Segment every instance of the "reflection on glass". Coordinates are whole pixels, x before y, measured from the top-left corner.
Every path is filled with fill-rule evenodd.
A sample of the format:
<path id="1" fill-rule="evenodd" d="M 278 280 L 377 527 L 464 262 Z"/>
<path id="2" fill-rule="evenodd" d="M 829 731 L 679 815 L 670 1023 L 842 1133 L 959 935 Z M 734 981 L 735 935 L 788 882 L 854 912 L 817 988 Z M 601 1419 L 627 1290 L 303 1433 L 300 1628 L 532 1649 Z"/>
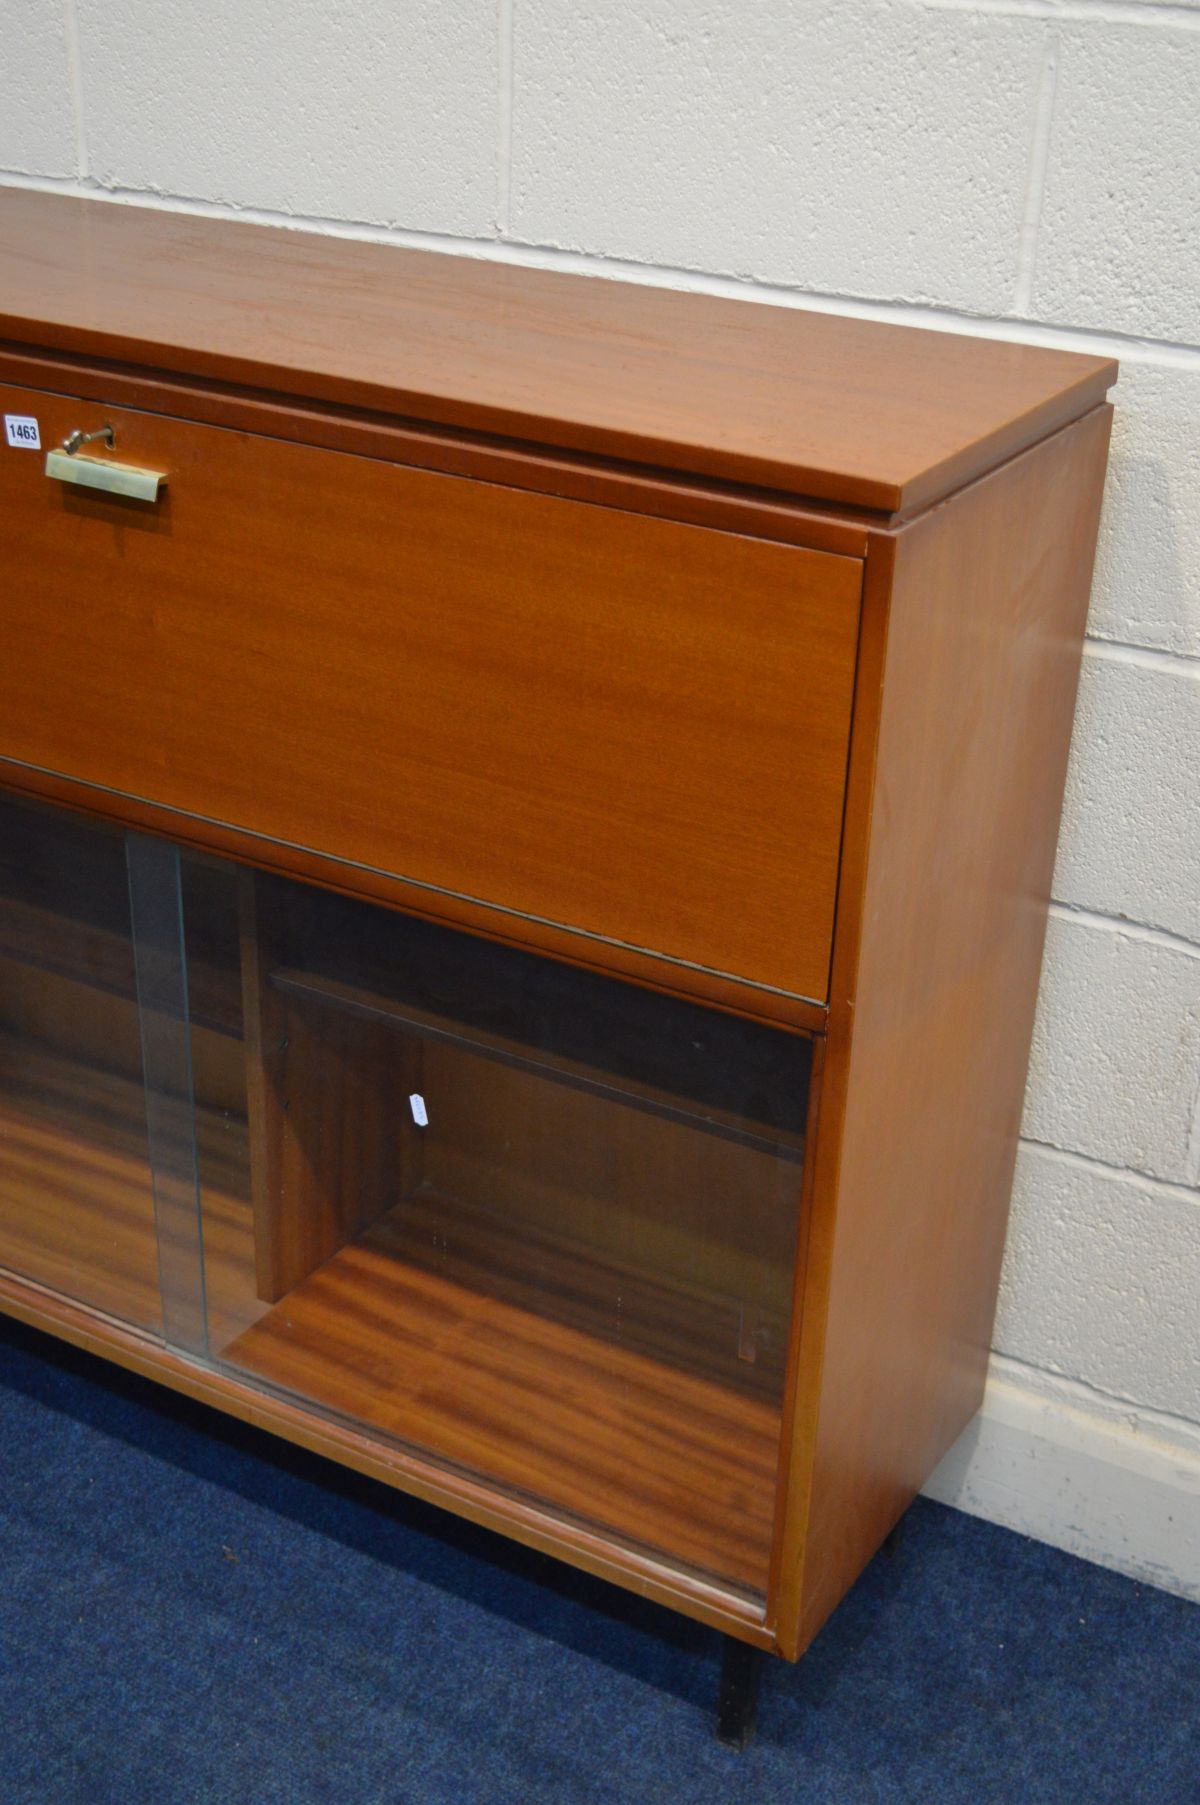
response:
<path id="1" fill-rule="evenodd" d="M 767 1588 L 810 1073 L 809 1041 L 527 953 L 20 802 L 0 799 L 0 1267 L 97 1308 L 190 1354 L 564 1519 L 761 1602 Z"/>
<path id="2" fill-rule="evenodd" d="M 807 1041 L 473 938 L 290 884 L 242 876 L 241 934 L 248 1065 L 247 1157 L 253 1206 L 253 1270 L 228 1292 L 212 1351 L 224 1364 L 546 1507 L 757 1597 L 766 1589 L 809 1074 Z"/>
<path id="3" fill-rule="evenodd" d="M 131 833 L 126 838 L 135 968 L 145 1090 L 145 1114 L 153 1182 L 163 1330 L 170 1345 L 201 1356 L 207 1353 L 203 1260 L 201 1247 L 195 1121 L 178 849 L 166 841 Z"/>

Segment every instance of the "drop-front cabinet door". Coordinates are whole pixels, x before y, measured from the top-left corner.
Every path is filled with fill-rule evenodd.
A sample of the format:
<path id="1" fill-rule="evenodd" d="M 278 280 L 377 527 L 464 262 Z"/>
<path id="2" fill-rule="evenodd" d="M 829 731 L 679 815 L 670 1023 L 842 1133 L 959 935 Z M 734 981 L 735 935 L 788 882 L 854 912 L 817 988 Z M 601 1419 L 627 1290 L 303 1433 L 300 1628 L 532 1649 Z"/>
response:
<path id="1" fill-rule="evenodd" d="M 0 527 L 7 569 L 0 682 L 0 759 L 93 784 L 95 805 L 119 814 L 130 797 L 185 812 L 188 839 L 227 826 L 426 886 L 431 913 L 445 893 L 818 1001 L 826 997 L 862 569 L 853 559 L 67 397 L 8 388 L 3 411 L 36 419 L 42 449 L 1 448 Z M 157 501 L 114 495 L 47 476 L 45 450 L 109 424 L 115 436 L 77 454 L 165 473 Z"/>

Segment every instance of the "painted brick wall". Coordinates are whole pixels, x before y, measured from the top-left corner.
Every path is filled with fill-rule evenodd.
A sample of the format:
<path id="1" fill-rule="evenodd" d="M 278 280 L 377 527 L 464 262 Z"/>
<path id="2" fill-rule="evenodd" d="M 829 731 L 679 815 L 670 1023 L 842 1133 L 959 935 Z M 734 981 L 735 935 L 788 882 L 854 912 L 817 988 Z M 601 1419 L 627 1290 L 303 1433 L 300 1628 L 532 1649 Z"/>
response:
<path id="1" fill-rule="evenodd" d="M 467 249 L 473 253 L 1118 354 L 1124 371 L 996 1345 L 993 1421 L 970 1435 L 934 1484 L 939 1494 L 1182 1589 L 1200 1591 L 1200 1565 L 1172 1535 L 1180 1500 L 1200 1494 L 1200 0 L 335 0 L 0 0 L 0 179 Z M 1096 1501 L 1119 1468 L 1134 1487 L 1111 1510 Z M 1035 1467 L 1056 1477 L 1040 1502 Z"/>

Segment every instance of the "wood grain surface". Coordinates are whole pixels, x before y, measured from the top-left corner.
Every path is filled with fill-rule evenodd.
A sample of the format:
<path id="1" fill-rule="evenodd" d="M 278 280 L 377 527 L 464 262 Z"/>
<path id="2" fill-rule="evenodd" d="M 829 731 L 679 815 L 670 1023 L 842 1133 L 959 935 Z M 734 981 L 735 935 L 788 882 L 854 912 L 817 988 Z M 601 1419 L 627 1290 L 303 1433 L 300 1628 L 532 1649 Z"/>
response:
<path id="1" fill-rule="evenodd" d="M 511 1299 L 489 1257 L 490 1240 L 479 1237 L 477 1259 L 437 1261 L 426 1231 L 430 1207 L 445 1220 L 452 1241 L 456 1222 L 450 1200 L 418 1200 L 411 1216 L 403 1205 L 336 1255 L 223 1352 L 223 1362 L 373 1431 L 418 1447 L 487 1480 L 748 1592 L 765 1592 L 772 1535 L 780 1418 L 778 1404 L 720 1384 Z"/>
<path id="2" fill-rule="evenodd" d="M 0 532 L 19 580 L 6 594 L 0 686 L 0 754 L 121 794 L 94 802 L 121 816 L 124 795 L 186 812 L 193 838 L 212 820 L 421 884 L 433 910 L 442 891 L 820 1001 L 827 989 L 861 573 L 858 561 L 142 414 L 111 410 L 116 458 L 169 471 L 166 495 L 157 508 L 51 482 L 29 452 L 0 449 Z M 68 401 L 1 390 L 5 411 L 39 411 L 47 444 L 97 415 Z"/>
<path id="3" fill-rule="evenodd" d="M 224 1363 L 353 1421 L 369 1435 L 398 1438 L 470 1469 L 474 1474 L 749 1593 L 766 1591 L 779 1432 L 779 1371 L 747 1367 L 736 1386 L 709 1375 L 718 1358 L 699 1325 L 720 1318 L 733 1346 L 738 1324 L 728 1302 L 629 1272 L 630 1344 L 622 1346 L 587 1297 L 614 1269 L 559 1237 L 526 1232 L 520 1251 L 493 1217 L 434 1194 L 417 1196 L 327 1263 L 270 1311 L 256 1297 L 254 1241 L 246 1184 L 245 1129 L 233 1133 L 226 1113 L 199 1107 L 195 1124 L 204 1174 L 203 1241 L 211 1345 Z M 160 1332 L 158 1252 L 140 1083 L 0 1035 L 0 1266 L 135 1327 Z"/>
<path id="4" fill-rule="evenodd" d="M 131 367 L 49 352 L 22 352 L 0 343 L 0 382 L 235 429 L 587 502 L 862 558 L 866 555 L 868 531 L 879 517 L 868 511 L 850 512 L 776 491 L 580 453 L 530 445 L 502 437 L 413 424 L 364 409 L 340 408 Z"/>
<path id="5" fill-rule="evenodd" d="M 291 1000 L 287 1007 L 268 985 L 262 997 L 261 1031 L 247 1037 L 265 1050 L 261 1111 L 251 1117 L 254 1140 L 263 1140 L 254 1185 L 258 1296 L 277 1302 L 417 1182 L 409 1167 L 420 1146 L 403 1125 L 408 1096 L 418 1087 L 418 1049 L 384 1026 Z"/>
<path id="6" fill-rule="evenodd" d="M 774 1635 L 765 1621 L 762 1604 L 669 1562 L 505 1492 L 400 1445 L 384 1443 L 345 1423 L 324 1416 L 223 1370 L 217 1371 L 161 1345 L 152 1338 L 38 1284 L 0 1269 L 0 1312 L 163 1385 L 180 1394 L 503 1535 L 764 1649 L 775 1647 Z"/>
<path id="7" fill-rule="evenodd" d="M 492 1290 L 494 1274 L 522 1268 L 525 1305 L 632 1346 L 637 1296 L 653 1295 L 666 1310 L 656 1341 L 648 1321 L 636 1328 L 636 1340 L 734 1387 L 781 1395 L 803 1163 L 803 1138 L 600 1069 L 587 1078 L 581 1062 L 512 1052 L 506 1038 L 442 1034 L 438 1018 L 408 1010 L 403 1029 L 385 1001 L 278 972 L 265 985 L 263 1085 L 251 1085 L 251 1141 L 263 1144 L 262 1169 L 255 1173 L 255 1224 L 278 1278 L 259 1295 L 275 1301 L 373 1220 L 401 1204 L 430 1224 L 430 1244 L 444 1259 L 448 1234 L 486 1242 L 489 1253 L 469 1252 L 478 1284 Z M 426 1118 L 417 1126 L 408 1102 L 417 1092 Z M 438 1230 L 433 1198 L 447 1218 Z"/>
<path id="8" fill-rule="evenodd" d="M 779 1612 L 780 1641 L 792 1656 L 808 1642 L 981 1401 L 1029 1054 L 1109 432 L 1110 410 L 1104 407 L 883 544 L 877 585 L 869 575 L 865 611 L 873 646 L 862 667 L 861 764 L 852 769 L 844 905 L 839 926 L 800 1343 L 797 1430 Z"/>
<path id="9" fill-rule="evenodd" d="M 0 758 L 6 784 L 540 951 L 819 1033 L 808 1135 L 793 1135 L 785 1223 L 759 1169 L 779 1161 L 722 1121 L 707 1173 L 690 1153 L 658 1158 L 671 1109 L 647 1093 L 628 1136 L 598 1130 L 595 1078 L 572 1070 L 545 1120 L 529 1103 L 542 1078 L 494 1033 L 484 1059 L 426 1016 L 405 1027 L 385 987 L 244 944 L 247 1073 L 240 1068 L 237 949 L 198 949 L 194 1043 L 213 1371 L 161 1345 L 155 1222 L 120 912 L 84 911 L 63 947 L 48 900 L 15 878 L 0 947 L 0 1307 L 219 1406 L 790 1657 L 807 1645 L 981 1398 L 1032 1022 L 1109 424 L 1110 360 L 57 196 L 0 190 L 0 378 L 38 370 L 47 388 L 0 390 L 4 411 L 37 415 L 44 444 L 111 420 L 120 460 L 165 468 L 168 488 L 154 510 L 48 483 L 39 456 L 1 446 Z M 419 1162 L 389 1140 L 388 1110 L 414 1076 L 445 1102 Z M 772 1357 L 748 1363 L 746 1297 Z M 780 1359 L 793 1245 L 797 1295 L 787 1359 Z M 512 1212 L 494 1209 L 496 1170 L 512 1178 Z"/>
<path id="10" fill-rule="evenodd" d="M 89 200 L 0 189 L 0 337 L 20 346 L 76 353 L 680 470 L 891 512 L 922 507 L 1096 404 L 1116 378 L 1112 360 L 612 281 Z"/>
<path id="11" fill-rule="evenodd" d="M 0 1266 L 129 1324 L 161 1334 L 159 1258 L 143 1090 L 140 1081 L 0 1032 Z M 224 1111 L 198 1106 L 195 1121 L 198 1155 L 206 1177 L 203 1235 L 209 1328 L 216 1347 L 232 1341 L 255 1320 L 261 1309 L 254 1296 L 253 1232 L 246 1172 L 245 1130 Z M 186 1135 L 191 1127 L 181 1106 L 178 1133 Z"/>
<path id="12" fill-rule="evenodd" d="M 379 902 L 416 920 L 462 928 L 474 938 L 508 948 L 530 951 L 564 966 L 590 974 L 621 977 L 640 990 L 711 1007 L 724 1014 L 812 1034 L 825 1031 L 827 1005 L 610 941 L 597 940 L 583 931 L 509 913 L 485 902 L 427 890 L 411 882 L 207 820 L 197 821 L 161 805 L 96 790 L 84 782 L 0 757 L 0 783 L 6 796 L 53 805 L 74 819 L 122 820 L 130 826 L 174 840 L 184 847 L 219 853 L 243 867 L 300 880 L 326 893 Z"/>

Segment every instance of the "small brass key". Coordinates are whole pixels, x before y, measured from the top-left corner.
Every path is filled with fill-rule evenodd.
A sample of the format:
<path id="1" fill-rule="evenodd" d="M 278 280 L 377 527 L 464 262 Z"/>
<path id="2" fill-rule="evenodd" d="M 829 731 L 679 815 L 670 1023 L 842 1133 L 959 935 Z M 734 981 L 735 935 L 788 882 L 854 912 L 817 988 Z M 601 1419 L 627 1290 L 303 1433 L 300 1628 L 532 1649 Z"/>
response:
<path id="1" fill-rule="evenodd" d="M 110 424 L 90 433 L 85 433 L 80 429 L 73 430 L 63 442 L 62 449 L 70 456 L 74 456 L 84 446 L 99 440 L 104 440 L 110 450 L 115 446 L 115 433 Z"/>
<path id="2" fill-rule="evenodd" d="M 109 423 L 89 434 L 77 428 L 67 435 L 60 449 L 51 451 L 46 455 L 45 472 L 49 478 L 79 487 L 96 489 L 138 501 L 156 502 L 166 479 L 166 473 L 128 465 L 111 463 L 101 458 L 77 455 L 85 447 L 102 440 L 109 450 L 115 446 L 115 431 Z"/>

